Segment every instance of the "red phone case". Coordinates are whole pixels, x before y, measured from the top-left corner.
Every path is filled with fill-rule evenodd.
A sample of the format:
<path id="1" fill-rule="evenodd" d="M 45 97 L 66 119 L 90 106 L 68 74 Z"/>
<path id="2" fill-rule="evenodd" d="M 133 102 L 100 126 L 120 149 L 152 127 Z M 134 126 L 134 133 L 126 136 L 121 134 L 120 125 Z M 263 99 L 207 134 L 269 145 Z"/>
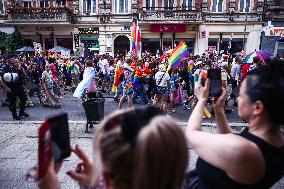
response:
<path id="1" fill-rule="evenodd" d="M 38 153 L 39 165 L 38 178 L 39 180 L 44 177 L 45 174 L 48 168 L 48 166 L 51 160 L 52 154 L 52 149 L 51 144 L 52 146 L 51 132 L 50 125 L 47 119 L 40 127 L 39 130 L 39 149 Z"/>

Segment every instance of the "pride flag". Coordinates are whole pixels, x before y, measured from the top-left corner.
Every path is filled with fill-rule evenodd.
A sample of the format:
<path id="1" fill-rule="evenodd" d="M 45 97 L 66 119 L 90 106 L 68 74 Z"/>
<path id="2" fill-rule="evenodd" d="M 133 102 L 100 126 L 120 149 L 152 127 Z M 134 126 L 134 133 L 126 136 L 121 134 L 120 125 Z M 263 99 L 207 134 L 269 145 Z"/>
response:
<path id="1" fill-rule="evenodd" d="M 117 63 L 116 66 L 115 72 L 113 85 L 112 90 L 112 92 L 116 93 L 117 92 L 117 88 L 119 85 L 119 78 L 123 73 L 124 72 L 122 68 L 121 70 L 119 67 L 119 63 Z"/>
<path id="2" fill-rule="evenodd" d="M 179 65 L 182 60 L 189 55 L 189 50 L 188 52 L 187 46 L 184 41 L 181 41 L 177 47 L 175 47 L 175 48 L 171 53 L 169 61 L 168 68 L 167 70 L 169 71 L 171 69 L 176 69 Z"/>
<path id="3" fill-rule="evenodd" d="M 131 31 L 130 41 L 131 45 L 131 47 L 130 51 L 133 56 L 137 56 L 141 58 L 141 52 L 142 48 L 141 50 L 142 45 L 141 40 L 141 31 L 137 21 L 135 22 L 134 20 L 133 25 Z"/>
<path id="4" fill-rule="evenodd" d="M 133 27 L 132 25 L 130 40 L 131 46 L 131 50 L 130 51 L 134 54 L 136 55 L 136 48 L 135 50 L 136 46 L 135 44 L 136 42 L 136 24 L 137 23 L 133 22 Z"/>

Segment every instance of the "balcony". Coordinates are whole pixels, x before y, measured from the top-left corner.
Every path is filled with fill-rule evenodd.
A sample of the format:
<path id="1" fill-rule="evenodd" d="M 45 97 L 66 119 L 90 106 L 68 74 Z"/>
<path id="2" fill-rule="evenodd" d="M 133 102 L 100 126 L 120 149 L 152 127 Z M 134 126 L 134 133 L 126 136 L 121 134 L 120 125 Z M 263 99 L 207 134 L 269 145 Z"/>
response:
<path id="1" fill-rule="evenodd" d="M 151 21 L 155 22 L 159 21 L 162 22 L 166 21 L 179 22 L 191 22 L 202 21 L 201 12 L 198 11 L 193 8 L 189 9 L 190 10 L 174 7 L 143 7 L 140 11 L 139 17 L 142 22 L 145 21 L 151 22 Z"/>
<path id="2" fill-rule="evenodd" d="M 7 18 L 7 23 L 21 23 L 25 24 L 30 23 L 42 23 L 40 22 L 48 23 L 48 22 L 56 24 L 57 23 L 75 23 L 76 20 L 72 10 L 66 7 L 58 7 L 42 8 L 38 8 L 32 7 L 30 8 L 17 7 L 13 8 L 8 8 L 7 14 L 8 20 Z"/>

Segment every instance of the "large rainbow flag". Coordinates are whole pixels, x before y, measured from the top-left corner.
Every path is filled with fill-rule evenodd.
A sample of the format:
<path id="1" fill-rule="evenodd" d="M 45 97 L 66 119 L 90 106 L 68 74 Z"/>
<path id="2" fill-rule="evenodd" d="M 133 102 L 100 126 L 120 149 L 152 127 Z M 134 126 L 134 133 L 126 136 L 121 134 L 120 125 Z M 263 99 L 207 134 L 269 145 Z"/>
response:
<path id="1" fill-rule="evenodd" d="M 188 52 L 187 46 L 184 41 L 181 41 L 177 47 L 172 51 L 170 55 L 169 62 L 167 70 L 168 72 L 171 69 L 176 69 L 179 65 L 182 60 L 189 55 L 189 50 Z"/>
<path id="2" fill-rule="evenodd" d="M 134 20 L 133 25 L 131 31 L 130 41 L 131 45 L 131 47 L 130 51 L 133 56 L 137 56 L 141 58 L 141 49 L 142 45 L 141 40 L 141 31 L 137 21 L 135 22 Z"/>

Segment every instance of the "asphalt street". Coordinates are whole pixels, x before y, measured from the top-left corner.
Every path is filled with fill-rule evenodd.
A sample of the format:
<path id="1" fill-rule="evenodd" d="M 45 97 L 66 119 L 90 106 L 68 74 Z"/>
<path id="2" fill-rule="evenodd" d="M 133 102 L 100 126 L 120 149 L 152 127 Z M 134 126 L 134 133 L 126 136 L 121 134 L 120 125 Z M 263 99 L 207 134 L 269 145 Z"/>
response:
<path id="1" fill-rule="evenodd" d="M 61 108 L 42 107 L 42 104 L 39 104 L 37 98 L 33 98 L 33 107 L 29 107 L 25 110 L 30 114 L 30 118 L 21 119 L 24 121 L 40 121 L 44 120 L 47 116 L 61 112 L 67 112 L 69 116 L 69 120 L 76 121 L 86 121 L 85 112 L 82 105 L 82 101 L 73 97 L 68 91 L 67 93 L 61 101 Z M 181 122 L 186 122 L 191 114 L 191 110 L 185 110 L 183 106 L 177 106 L 177 109 L 175 113 L 171 114 L 172 117 Z M 113 100 L 112 95 L 104 93 L 105 99 L 105 116 L 112 112 L 117 110 L 119 104 Z M 12 116 L 10 112 L 7 107 L 0 106 L 0 121 L 12 121 Z M 243 122 L 238 116 L 236 107 L 230 106 L 235 112 L 227 114 L 229 122 L 238 124 L 242 124 Z M 207 123 L 214 123 L 214 116 L 211 117 L 213 118 L 204 120 Z M 126 102 L 123 106 L 126 107 Z"/>
<path id="2" fill-rule="evenodd" d="M 24 179 L 28 169 L 36 165 L 38 160 L 37 154 L 38 144 L 38 129 L 41 123 L 47 116 L 63 111 L 69 113 L 71 146 L 75 146 L 77 144 L 83 148 L 89 155 L 93 157 L 98 167 L 100 167 L 97 157 L 96 149 L 93 152 L 92 138 L 94 134 L 88 133 L 84 133 L 84 128 L 86 120 L 85 113 L 80 100 L 73 98 L 71 94 L 67 93 L 61 101 L 62 103 L 62 108 L 58 109 L 50 108 L 43 108 L 34 98 L 34 106 L 27 108 L 27 111 L 30 115 L 30 117 L 19 121 L 13 121 L 7 107 L 0 107 L 0 189 L 28 189 L 37 188 L 35 182 L 27 181 Z M 75 165 L 78 160 L 76 156 L 73 155 L 65 160 L 60 172 L 59 177 L 63 189 L 72 189 L 79 188 L 77 183 L 71 180 L 66 174 L 67 171 L 71 169 L 75 169 Z M 184 110 L 182 106 L 177 106 L 177 111 L 173 114 L 170 115 L 177 120 L 180 126 L 184 129 L 188 118 L 190 116 L 191 110 Z M 235 132 L 238 132 L 247 126 L 238 116 L 236 107 L 233 111 L 235 112 L 228 114 L 228 119 Z M 106 115 L 116 110 L 118 105 L 110 96 L 105 94 L 106 99 L 105 106 L 105 113 Z M 204 120 L 203 125 L 203 130 L 212 133 L 216 132 L 214 116 L 210 119 Z M 197 156 L 188 146 L 190 156 L 188 170 L 194 169 Z M 275 189 L 284 188 L 284 178 L 278 183 L 271 188 Z M 96 126 L 94 132 L 97 128 L 99 126 Z"/>

